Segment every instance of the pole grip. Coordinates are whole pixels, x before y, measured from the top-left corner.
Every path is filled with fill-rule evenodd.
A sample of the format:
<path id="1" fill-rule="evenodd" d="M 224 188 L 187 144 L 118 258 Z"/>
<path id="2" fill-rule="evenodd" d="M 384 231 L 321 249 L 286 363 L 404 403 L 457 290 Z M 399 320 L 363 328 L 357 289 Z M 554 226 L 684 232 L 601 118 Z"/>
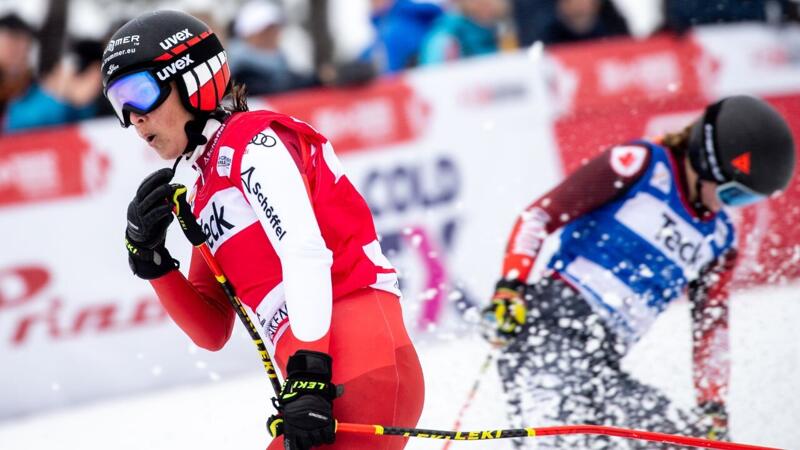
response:
<path id="1" fill-rule="evenodd" d="M 202 244 L 206 241 L 206 237 L 200 225 L 192 213 L 191 208 L 186 198 L 188 190 L 186 187 L 180 184 L 171 184 L 173 191 L 171 198 L 172 209 L 176 217 L 184 234 L 191 244 L 196 247 Z"/>

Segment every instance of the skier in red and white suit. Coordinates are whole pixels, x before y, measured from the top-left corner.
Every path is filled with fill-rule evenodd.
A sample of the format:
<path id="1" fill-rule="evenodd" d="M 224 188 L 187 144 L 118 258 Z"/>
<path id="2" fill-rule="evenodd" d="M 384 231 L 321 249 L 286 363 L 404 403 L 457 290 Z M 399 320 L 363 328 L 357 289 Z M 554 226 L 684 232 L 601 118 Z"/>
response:
<path id="1" fill-rule="evenodd" d="M 112 38 L 112 43 L 136 35 L 139 49 L 131 56 L 114 57 L 107 47 L 103 66 L 120 65 L 113 77 L 106 77 L 106 94 L 124 125 L 131 125 L 165 159 L 185 156 L 200 173 L 191 197 L 193 212 L 205 232 L 207 244 L 244 303 L 258 315 L 262 337 L 281 374 L 288 380 L 279 399 L 278 421 L 269 420 L 273 429 L 279 422 L 284 434 L 273 440 L 268 449 L 284 448 L 284 436 L 295 450 L 335 442 L 330 449 L 402 449 L 405 438 L 334 434 L 335 421 L 415 427 L 421 412 L 424 394 L 421 366 L 403 323 L 396 272 L 382 253 L 368 205 L 347 178 L 330 142 L 307 124 L 282 114 L 265 111 L 248 112 L 240 94 L 234 101 L 233 111 L 220 109 L 221 91 L 215 88 L 214 110 L 204 112 L 202 100 L 193 101 L 192 93 L 203 95 L 202 75 L 196 66 L 172 64 L 176 77 L 160 65 L 146 68 L 121 58 L 146 58 L 149 44 L 201 35 L 208 27 L 184 13 L 162 11 L 143 15 L 125 25 Z M 228 341 L 234 322 L 234 311 L 196 248 L 187 277 L 182 274 L 164 246 L 164 237 L 171 218 L 165 199 L 171 191 L 172 169 L 161 169 L 144 180 L 129 208 L 127 237 L 131 267 L 136 275 L 149 280 L 170 316 L 199 347 L 217 351 Z M 227 65 L 219 43 L 208 52 L 212 86 L 218 73 L 227 85 Z M 333 388 L 320 392 L 296 387 L 295 381 L 321 381 L 345 387 L 338 399 Z M 212 35 L 174 55 L 188 61 L 202 60 L 193 50 L 211 40 Z M 163 54 L 163 44 L 152 53 Z"/>

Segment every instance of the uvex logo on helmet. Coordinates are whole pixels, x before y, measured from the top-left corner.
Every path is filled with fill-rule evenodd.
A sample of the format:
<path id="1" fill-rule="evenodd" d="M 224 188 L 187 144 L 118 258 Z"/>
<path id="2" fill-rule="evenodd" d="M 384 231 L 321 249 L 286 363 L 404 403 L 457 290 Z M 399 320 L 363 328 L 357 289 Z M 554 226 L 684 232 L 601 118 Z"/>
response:
<path id="1" fill-rule="evenodd" d="M 157 72 L 157 75 L 160 81 L 165 81 L 180 71 L 189 67 L 194 62 L 191 58 L 191 55 L 188 54 L 181 57 L 167 66 Z"/>
<path id="2" fill-rule="evenodd" d="M 176 33 L 160 42 L 159 46 L 165 50 L 168 50 L 179 43 L 194 35 L 187 29 L 189 28 L 184 28 L 183 30 Z"/>

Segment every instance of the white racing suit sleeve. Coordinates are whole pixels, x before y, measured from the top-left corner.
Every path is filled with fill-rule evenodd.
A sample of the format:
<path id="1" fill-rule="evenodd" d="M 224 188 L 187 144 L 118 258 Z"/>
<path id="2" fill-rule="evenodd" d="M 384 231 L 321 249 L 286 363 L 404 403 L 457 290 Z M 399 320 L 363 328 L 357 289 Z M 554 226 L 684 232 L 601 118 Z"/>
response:
<path id="1" fill-rule="evenodd" d="M 301 174 L 291 155 L 275 132 L 268 128 L 261 133 L 275 139 L 275 145 L 270 147 L 253 143 L 249 144 L 242 158 L 241 171 L 243 192 L 256 214 L 269 240 L 281 261 L 284 289 L 290 324 L 294 335 L 300 340 L 308 342 L 318 340 L 326 334 L 330 326 L 332 310 L 332 285 L 331 276 L 332 252 L 326 247 Z"/>

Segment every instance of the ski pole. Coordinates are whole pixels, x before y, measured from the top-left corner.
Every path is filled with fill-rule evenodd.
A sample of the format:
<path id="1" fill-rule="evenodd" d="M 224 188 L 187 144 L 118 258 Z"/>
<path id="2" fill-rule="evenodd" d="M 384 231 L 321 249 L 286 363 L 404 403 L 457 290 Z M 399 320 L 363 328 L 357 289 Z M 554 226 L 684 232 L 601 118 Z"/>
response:
<path id="1" fill-rule="evenodd" d="M 579 434 L 594 434 L 665 443 L 670 443 L 684 446 L 728 450 L 781 450 L 775 448 L 720 441 L 714 441 L 700 438 L 628 429 L 608 426 L 590 425 L 555 426 L 532 428 L 483 430 L 479 431 L 448 431 L 411 428 L 386 427 L 379 425 L 374 425 L 343 423 L 337 423 L 336 432 L 353 433 L 371 435 L 400 436 L 410 438 L 421 438 L 460 441 L 490 440 L 508 438 L 519 438 Z"/>
<path id="2" fill-rule="evenodd" d="M 478 391 L 482 379 L 493 361 L 493 355 L 492 351 L 489 351 L 484 361 L 479 370 L 478 375 L 469 391 L 465 402 L 460 409 L 453 426 L 454 429 L 459 429 L 461 425 L 461 421 L 464 414 L 471 404 Z M 452 440 L 447 440 L 441 450 L 447 450 L 453 442 Z"/>
<path id="3" fill-rule="evenodd" d="M 207 245 L 205 235 L 193 214 L 186 199 L 187 189 L 184 185 L 175 184 L 172 199 L 173 211 L 186 237 L 193 246 L 197 248 L 208 266 L 221 286 L 237 315 L 247 330 L 253 342 L 261 356 L 262 362 L 276 395 L 280 395 L 281 387 L 273 363 L 255 326 L 246 311 L 241 301 L 236 295 L 232 284 L 228 281 L 223 272 Z"/>

